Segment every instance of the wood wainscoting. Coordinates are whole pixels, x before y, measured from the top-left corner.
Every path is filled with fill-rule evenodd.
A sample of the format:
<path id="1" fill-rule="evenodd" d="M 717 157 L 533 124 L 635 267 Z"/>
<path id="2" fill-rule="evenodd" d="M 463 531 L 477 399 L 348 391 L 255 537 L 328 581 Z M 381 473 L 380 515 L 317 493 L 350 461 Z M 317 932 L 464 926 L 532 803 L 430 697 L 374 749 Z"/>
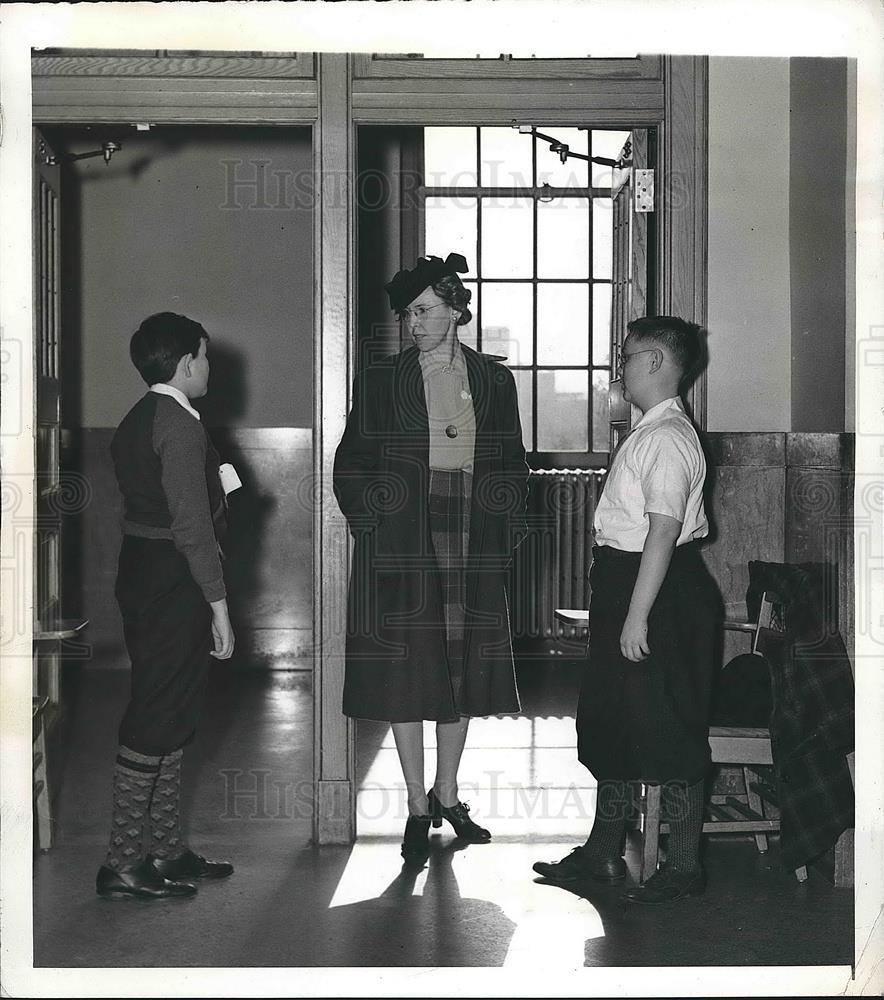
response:
<path id="1" fill-rule="evenodd" d="M 241 668 L 312 670 L 313 505 L 312 432 L 309 428 L 216 428 L 209 430 L 223 461 L 232 462 L 244 486 L 229 496 L 229 532 L 225 547 L 225 574 L 237 641 L 234 666 Z M 64 432 L 63 468 L 76 472 L 90 486 L 79 509 L 67 514 L 63 530 L 67 591 L 79 604 L 74 613 L 89 619 L 88 645 L 79 658 L 105 666 L 128 666 L 121 623 L 113 592 L 120 541 L 120 501 L 109 451 L 113 428 L 88 428 Z"/>

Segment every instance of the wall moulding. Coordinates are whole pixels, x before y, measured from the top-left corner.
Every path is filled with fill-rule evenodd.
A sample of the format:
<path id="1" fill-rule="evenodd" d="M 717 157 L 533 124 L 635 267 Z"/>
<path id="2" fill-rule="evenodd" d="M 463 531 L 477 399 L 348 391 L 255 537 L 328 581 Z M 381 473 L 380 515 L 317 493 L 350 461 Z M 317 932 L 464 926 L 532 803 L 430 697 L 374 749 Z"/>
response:
<path id="1" fill-rule="evenodd" d="M 36 76 L 212 76 L 254 78 L 316 78 L 314 53 L 205 52 L 172 50 L 131 50 L 43 49 L 32 53 L 32 73 Z"/>
<path id="2" fill-rule="evenodd" d="M 33 100 L 34 123 L 99 123 L 125 120 L 172 124 L 243 122 L 259 124 L 311 124 L 319 114 L 315 56 L 311 53 L 275 54 L 106 51 L 65 49 L 36 51 L 32 56 Z"/>
<path id="3" fill-rule="evenodd" d="M 628 80 L 662 80 L 662 57 L 655 55 L 639 55 L 629 58 L 524 58 L 502 55 L 497 58 L 428 58 L 418 54 L 405 54 L 360 53 L 353 57 L 353 79 L 378 78 L 449 78 L 512 79 L 521 77 L 587 80 L 619 79 Z"/>

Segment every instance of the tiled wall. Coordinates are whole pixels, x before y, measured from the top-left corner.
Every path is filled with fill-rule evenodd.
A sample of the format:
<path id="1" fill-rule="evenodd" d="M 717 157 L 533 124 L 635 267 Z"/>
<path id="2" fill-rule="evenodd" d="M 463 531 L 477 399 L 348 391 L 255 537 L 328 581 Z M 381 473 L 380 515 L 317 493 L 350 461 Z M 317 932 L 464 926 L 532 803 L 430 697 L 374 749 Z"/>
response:
<path id="1" fill-rule="evenodd" d="M 718 433 L 704 435 L 709 471 L 706 503 L 713 535 L 703 552 L 708 566 L 720 586 L 728 613 L 738 615 L 743 611 L 748 578 L 748 561 L 754 559 L 778 562 L 826 562 L 832 566 L 831 597 L 840 630 L 852 658 L 853 654 L 854 616 L 853 555 L 853 434 L 831 433 Z M 728 636 L 725 655 L 743 651 L 740 636 Z"/>

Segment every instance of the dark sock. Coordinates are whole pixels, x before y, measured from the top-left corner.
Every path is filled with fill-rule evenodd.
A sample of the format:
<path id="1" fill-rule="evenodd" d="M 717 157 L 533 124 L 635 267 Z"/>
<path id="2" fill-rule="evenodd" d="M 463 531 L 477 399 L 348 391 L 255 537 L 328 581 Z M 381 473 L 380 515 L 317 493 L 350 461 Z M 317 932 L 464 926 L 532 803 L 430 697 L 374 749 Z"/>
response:
<path id="1" fill-rule="evenodd" d="M 629 786 L 627 782 L 618 780 L 605 780 L 598 783 L 596 810 L 593 826 L 584 848 L 586 853 L 597 859 L 609 859 L 622 857 L 627 820 L 630 812 Z"/>
<path id="2" fill-rule="evenodd" d="M 152 792 L 159 772 L 160 757 L 145 755 L 119 745 L 113 776 L 112 829 L 108 847 L 106 864 L 116 870 L 138 864 L 146 855 L 145 833 Z"/>
<path id="3" fill-rule="evenodd" d="M 150 803 L 151 837 L 150 851 L 157 858 L 172 858 L 180 856 L 185 850 L 180 825 L 181 762 L 183 751 L 178 750 L 161 758 L 158 775 Z"/>
<path id="4" fill-rule="evenodd" d="M 696 872 L 700 869 L 699 854 L 700 837 L 702 830 L 705 785 L 703 779 L 691 785 L 668 784 L 665 788 L 664 812 L 669 821 L 670 827 L 667 861 L 668 867 L 685 872 Z"/>

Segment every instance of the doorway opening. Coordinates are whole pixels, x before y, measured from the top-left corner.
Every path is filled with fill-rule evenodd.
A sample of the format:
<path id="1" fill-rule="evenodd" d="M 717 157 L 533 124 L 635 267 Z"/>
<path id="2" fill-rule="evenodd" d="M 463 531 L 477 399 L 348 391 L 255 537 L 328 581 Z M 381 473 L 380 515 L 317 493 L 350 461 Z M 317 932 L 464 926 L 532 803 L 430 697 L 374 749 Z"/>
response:
<path id="1" fill-rule="evenodd" d="M 461 790 L 488 823 L 514 835 L 549 832 L 558 835 L 587 826 L 591 779 L 575 760 L 573 722 L 584 642 L 579 631 L 556 620 L 555 608 L 588 608 L 592 515 L 612 442 L 630 419 L 619 408 L 615 364 L 627 321 L 655 308 L 657 264 L 654 211 L 636 210 L 632 181 L 635 169 L 653 170 L 657 165 L 656 129 L 564 127 L 538 122 L 533 130 L 479 126 L 437 127 L 364 125 L 357 128 L 357 368 L 411 345 L 406 331 L 391 311 L 383 286 L 399 268 L 412 266 L 419 255 L 462 253 L 470 268 L 463 281 L 471 293 L 472 321 L 458 333 L 468 346 L 504 360 L 516 379 L 525 450 L 532 471 L 528 537 L 517 552 L 509 579 L 510 615 L 522 711 L 519 716 L 473 720 L 461 768 Z M 399 834 L 408 809 L 390 726 L 361 721 L 356 732 L 357 825 L 361 836 Z M 425 724 L 425 746 L 434 747 L 432 724 Z M 426 753 L 429 788 L 435 752 Z"/>
<path id="2" fill-rule="evenodd" d="M 167 310 L 199 321 L 210 335 L 210 393 L 195 404 L 224 462 L 233 463 L 243 486 L 230 496 L 225 573 L 238 648 L 223 670 L 292 670 L 291 704 L 312 698 L 313 514 L 309 500 L 313 458 L 313 136 L 310 127 L 46 125 L 35 131 L 36 170 L 55 170 L 57 262 L 37 251 L 37 286 L 53 296 L 58 317 L 53 337 L 58 364 L 38 381 L 38 408 L 54 391 L 58 447 L 38 453 L 38 476 L 53 475 L 77 487 L 75 501 L 60 509 L 56 562 L 37 559 L 38 574 L 57 574 L 56 603 L 66 618 L 89 620 L 77 645 L 56 645 L 54 663 L 40 670 L 34 684 L 65 708 L 64 683 L 76 683 L 77 667 L 117 669 L 129 666 L 113 591 L 119 547 L 119 498 L 108 448 L 114 429 L 147 388 L 129 359 L 129 338 L 145 317 Z M 87 155 L 114 145 L 111 157 Z"/>

